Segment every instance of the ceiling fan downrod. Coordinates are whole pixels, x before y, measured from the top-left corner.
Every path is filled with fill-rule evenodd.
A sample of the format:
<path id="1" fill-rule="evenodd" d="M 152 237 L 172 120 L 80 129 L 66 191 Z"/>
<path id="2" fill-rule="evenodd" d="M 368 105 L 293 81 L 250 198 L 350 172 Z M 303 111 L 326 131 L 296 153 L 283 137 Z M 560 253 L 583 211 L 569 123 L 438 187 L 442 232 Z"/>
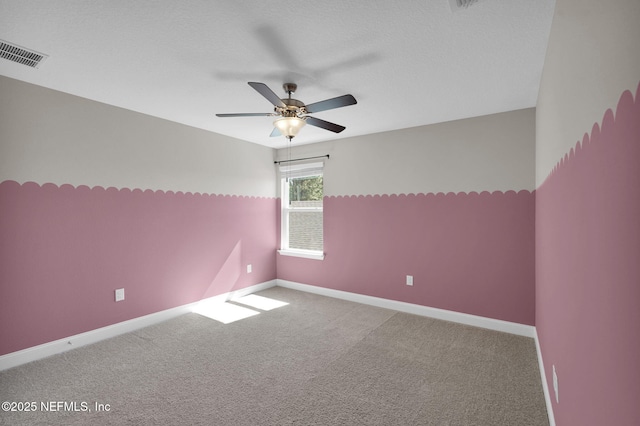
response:
<path id="1" fill-rule="evenodd" d="M 291 99 L 291 95 L 297 90 L 297 85 L 293 83 L 284 83 L 283 86 L 284 91 L 288 94 L 289 99 Z"/>

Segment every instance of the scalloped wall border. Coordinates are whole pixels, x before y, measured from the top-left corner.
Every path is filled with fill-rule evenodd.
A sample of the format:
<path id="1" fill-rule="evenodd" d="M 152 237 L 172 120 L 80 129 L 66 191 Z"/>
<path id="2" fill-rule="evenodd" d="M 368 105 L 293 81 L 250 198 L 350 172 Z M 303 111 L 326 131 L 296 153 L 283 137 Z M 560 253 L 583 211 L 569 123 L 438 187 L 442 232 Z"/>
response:
<path id="1" fill-rule="evenodd" d="M 119 188 L 111 186 L 106 188 L 100 185 L 93 186 L 83 185 L 59 184 L 48 182 L 44 183 L 40 183 L 29 181 L 21 183 L 14 180 L 0 181 L 0 185 L 35 186 L 42 188 L 53 187 L 60 189 L 71 189 L 84 191 L 88 190 L 91 191 L 122 192 L 150 194 L 163 194 L 173 196 L 223 197 L 230 198 L 269 199 L 275 199 L 280 197 L 272 197 L 229 194 L 203 193 L 199 192 L 145 189 L 137 188 Z M 484 191 L 436 192 L 414 193 L 368 194 L 338 195 L 325 196 L 324 199 L 357 198 L 380 198 L 389 197 L 393 198 L 412 197 L 436 197 L 465 196 L 503 195 L 508 196 L 534 193 L 536 190 L 506 190 L 508 191 L 496 190 L 492 191 L 486 190 Z"/>
<path id="2" fill-rule="evenodd" d="M 604 114 L 601 121 L 594 123 L 590 132 L 585 132 L 581 140 L 577 140 L 575 144 L 555 165 L 538 187 L 539 188 L 563 170 L 568 163 L 573 161 L 583 155 L 586 155 L 585 151 L 591 150 L 594 139 L 599 140 L 602 133 L 608 132 L 615 127 L 617 122 L 620 118 L 620 115 L 624 113 L 628 110 L 633 111 L 634 105 L 640 103 L 640 82 L 636 89 L 635 95 L 629 90 L 625 90 L 621 95 L 616 106 L 616 110 L 615 115 L 611 108 L 607 109 Z"/>
<path id="3" fill-rule="evenodd" d="M 332 199 L 357 199 L 380 198 L 406 198 L 417 197 L 430 198 L 428 197 L 438 198 L 464 196 L 484 196 L 488 195 L 497 196 L 501 195 L 510 196 L 534 193 L 536 191 L 524 190 L 508 190 L 506 191 L 496 190 L 494 191 L 471 191 L 467 192 L 463 191 L 457 192 L 446 192 L 409 193 L 378 194 L 356 195 L 339 195 L 325 196 L 325 198 Z"/>
<path id="4" fill-rule="evenodd" d="M 35 186 L 42 188 L 52 187 L 60 189 L 71 189 L 83 191 L 97 191 L 131 193 L 156 194 L 162 194 L 172 196 L 188 196 L 211 197 L 239 198 L 256 199 L 274 199 L 277 197 L 256 196 L 227 194 L 203 193 L 199 192 L 189 192 L 166 190 L 160 190 L 133 188 L 119 188 L 111 186 L 106 188 L 99 185 L 94 186 L 65 184 L 57 184 L 48 182 L 42 184 L 31 181 L 21 183 L 13 180 L 0 181 L 0 185 Z"/>

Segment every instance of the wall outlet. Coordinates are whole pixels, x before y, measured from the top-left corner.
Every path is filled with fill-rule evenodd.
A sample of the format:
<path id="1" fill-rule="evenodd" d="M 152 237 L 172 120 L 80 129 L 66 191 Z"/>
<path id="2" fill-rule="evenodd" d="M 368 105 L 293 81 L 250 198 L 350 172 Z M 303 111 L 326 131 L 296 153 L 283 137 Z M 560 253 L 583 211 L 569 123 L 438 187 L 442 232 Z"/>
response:
<path id="1" fill-rule="evenodd" d="M 406 278 L 406 285 L 411 286 L 413 286 L 413 276 L 411 275 L 407 275 Z"/>
<path id="2" fill-rule="evenodd" d="M 121 301 L 123 301 L 125 297 L 124 290 L 124 288 L 120 288 L 122 289 L 116 289 L 115 292 L 115 300 L 116 302 Z"/>
<path id="3" fill-rule="evenodd" d="M 252 271 L 252 266 L 253 265 L 249 264 L 247 266 L 247 273 L 251 273 Z"/>
<path id="4" fill-rule="evenodd" d="M 553 386 L 555 394 L 556 402 L 557 403 L 559 403 L 558 381 L 558 378 L 555 366 L 554 364 L 552 368 L 553 370 Z"/>

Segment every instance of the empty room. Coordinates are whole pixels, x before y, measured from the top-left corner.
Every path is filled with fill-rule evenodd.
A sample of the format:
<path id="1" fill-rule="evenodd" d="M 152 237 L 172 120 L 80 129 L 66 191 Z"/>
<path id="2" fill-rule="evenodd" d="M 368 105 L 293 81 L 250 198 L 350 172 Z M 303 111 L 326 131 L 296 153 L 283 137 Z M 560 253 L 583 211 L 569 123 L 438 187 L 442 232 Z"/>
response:
<path id="1" fill-rule="evenodd" d="M 341 425 L 632 426 L 640 424 L 640 52 L 640 3 L 636 0 L 453 0 L 284 2 L 58 1 L 0 0 L 0 425 L 159 424 L 226 425 Z"/>

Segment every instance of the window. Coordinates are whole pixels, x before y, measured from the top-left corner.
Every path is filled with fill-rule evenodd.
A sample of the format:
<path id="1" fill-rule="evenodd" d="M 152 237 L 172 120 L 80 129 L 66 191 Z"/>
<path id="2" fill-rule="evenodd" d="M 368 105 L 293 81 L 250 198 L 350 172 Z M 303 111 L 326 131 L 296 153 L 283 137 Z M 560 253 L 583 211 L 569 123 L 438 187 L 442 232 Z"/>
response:
<path id="1" fill-rule="evenodd" d="M 324 259 L 323 246 L 323 172 L 322 163 L 282 166 L 280 170 L 281 174 L 281 199 L 282 203 L 281 246 L 280 254 L 319 259 Z"/>

